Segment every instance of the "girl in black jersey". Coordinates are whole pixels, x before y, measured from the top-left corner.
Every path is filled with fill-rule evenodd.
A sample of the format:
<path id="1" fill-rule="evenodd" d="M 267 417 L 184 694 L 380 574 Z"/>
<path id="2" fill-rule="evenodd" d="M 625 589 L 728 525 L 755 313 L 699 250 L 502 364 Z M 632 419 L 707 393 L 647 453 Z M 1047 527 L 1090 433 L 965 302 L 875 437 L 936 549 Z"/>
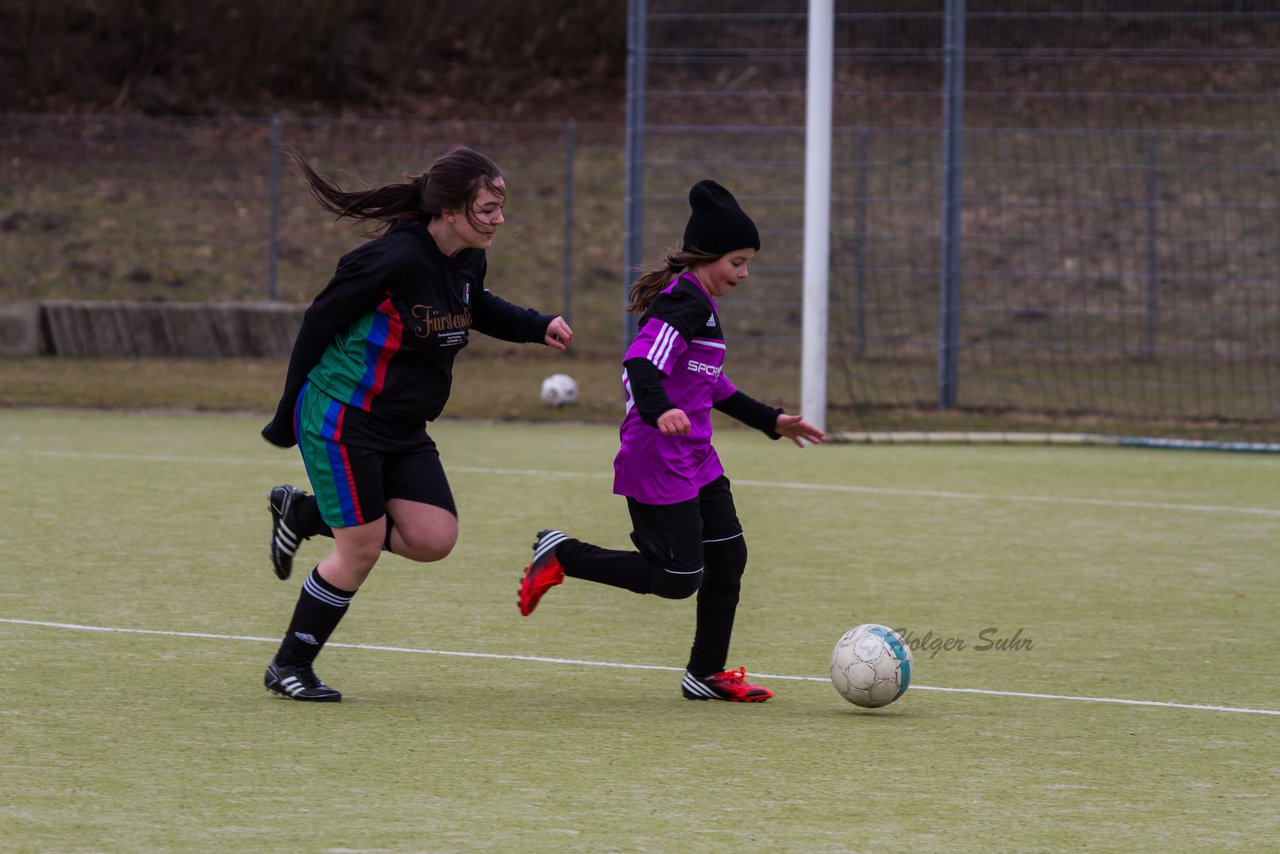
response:
<path id="1" fill-rule="evenodd" d="M 298 444 L 314 494 L 286 485 L 273 487 L 268 498 L 273 524 L 270 552 L 276 576 L 287 579 L 300 541 L 319 534 L 334 537 L 334 548 L 305 579 L 290 625 L 263 679 L 269 691 L 295 700 L 336 701 L 342 697 L 313 674 L 313 662 L 384 550 L 418 561 L 439 561 L 451 552 L 459 533 L 456 507 L 434 443 L 424 426 L 440 414 L 449 396 L 454 357 L 468 343 L 471 330 L 512 342 L 539 342 L 564 351 L 573 335 L 565 319 L 512 305 L 485 289 L 486 251 L 504 220 L 505 181 L 497 165 L 476 151 L 459 146 L 438 159 L 427 172 L 405 182 L 345 192 L 332 179 L 319 174 L 294 150 L 286 148 L 321 207 L 339 217 L 372 223 L 379 236 L 342 257 L 330 282 L 306 311 L 295 342 L 277 412 L 261 434 L 280 448 Z"/>

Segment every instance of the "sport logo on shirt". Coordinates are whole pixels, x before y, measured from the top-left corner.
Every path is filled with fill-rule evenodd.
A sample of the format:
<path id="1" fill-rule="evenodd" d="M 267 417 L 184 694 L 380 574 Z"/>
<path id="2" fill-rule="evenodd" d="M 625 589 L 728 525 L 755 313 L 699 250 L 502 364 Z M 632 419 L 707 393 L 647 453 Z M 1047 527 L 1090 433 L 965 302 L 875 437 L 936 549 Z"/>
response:
<path id="1" fill-rule="evenodd" d="M 699 362 L 695 360 L 689 360 L 687 363 L 687 369 L 691 372 L 707 375 L 714 379 L 718 377 L 722 371 L 721 367 Z"/>
<path id="2" fill-rule="evenodd" d="M 705 325 L 709 327 L 713 328 L 717 326 L 716 317 L 713 313 L 708 319 Z"/>

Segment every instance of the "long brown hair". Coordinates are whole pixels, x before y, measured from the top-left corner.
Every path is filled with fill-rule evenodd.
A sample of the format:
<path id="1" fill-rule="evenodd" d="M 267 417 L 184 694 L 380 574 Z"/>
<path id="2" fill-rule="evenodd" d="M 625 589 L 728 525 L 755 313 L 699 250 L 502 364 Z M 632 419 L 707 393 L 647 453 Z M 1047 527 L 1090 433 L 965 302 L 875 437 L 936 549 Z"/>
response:
<path id="1" fill-rule="evenodd" d="M 678 274 L 691 266 L 712 263 L 723 257 L 723 253 L 719 254 L 706 253 L 695 250 L 670 251 L 663 264 L 642 270 L 641 275 L 630 288 L 628 293 L 629 301 L 628 310 L 636 314 L 642 314 L 659 292 L 665 289 Z"/>
<path id="2" fill-rule="evenodd" d="M 395 222 L 405 220 L 429 221 L 447 211 L 465 211 L 468 221 L 477 226 L 473 204 L 481 189 L 488 189 L 501 199 L 506 195 L 499 181 L 503 176 L 497 164 L 484 155 L 465 146 L 455 147 L 435 161 L 424 174 L 404 176 L 409 180 L 353 191 L 344 191 L 333 177 L 318 173 L 296 149 L 284 144 L 280 150 L 288 156 L 320 205 L 339 219 L 349 219 L 373 223 L 368 234 L 384 233 Z"/>

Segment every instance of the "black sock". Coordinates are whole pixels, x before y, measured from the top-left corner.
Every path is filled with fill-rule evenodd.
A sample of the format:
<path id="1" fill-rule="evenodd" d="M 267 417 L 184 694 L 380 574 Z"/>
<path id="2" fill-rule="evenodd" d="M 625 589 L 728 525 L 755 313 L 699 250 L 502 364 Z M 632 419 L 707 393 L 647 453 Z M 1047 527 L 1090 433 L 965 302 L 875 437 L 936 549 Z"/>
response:
<path id="1" fill-rule="evenodd" d="M 698 593 L 696 609 L 696 630 L 687 668 L 690 673 L 701 678 L 724 670 L 727 658 L 740 596 L 741 580 L 747 561 L 748 554 L 744 538 L 740 536 L 731 539 L 704 544 L 705 576 Z"/>
<path id="2" fill-rule="evenodd" d="M 305 539 L 313 536 L 320 535 L 332 538 L 333 534 L 329 525 L 325 523 L 320 513 L 317 501 L 313 495 L 305 495 L 294 503 L 292 516 L 299 528 L 298 535 Z"/>
<path id="3" fill-rule="evenodd" d="M 317 568 L 310 573 L 303 583 L 291 622 L 276 655 L 276 661 L 283 666 L 293 666 L 312 663 L 346 612 L 355 592 L 340 590 L 320 577 Z"/>

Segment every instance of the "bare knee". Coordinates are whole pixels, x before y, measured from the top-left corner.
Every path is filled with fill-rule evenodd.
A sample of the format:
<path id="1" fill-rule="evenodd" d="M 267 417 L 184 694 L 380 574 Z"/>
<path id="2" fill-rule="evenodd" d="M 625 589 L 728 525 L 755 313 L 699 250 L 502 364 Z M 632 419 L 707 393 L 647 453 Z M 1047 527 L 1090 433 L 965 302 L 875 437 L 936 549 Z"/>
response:
<path id="1" fill-rule="evenodd" d="M 393 538 L 393 552 L 414 561 L 423 562 L 433 562 L 442 560 L 450 554 L 457 540 L 456 527 L 452 532 L 428 531 L 403 531 L 396 528 L 396 534 Z"/>
<path id="2" fill-rule="evenodd" d="M 335 529 L 335 548 L 319 565 L 321 575 L 328 581 L 343 590 L 357 590 L 368 576 L 379 557 L 382 534 L 380 530 L 382 526 L 376 523 L 357 528 Z"/>
<path id="3" fill-rule="evenodd" d="M 400 499 L 390 499 L 387 503 L 388 514 L 392 528 L 387 545 L 393 553 L 418 562 L 432 562 L 442 560 L 450 554 L 458 538 L 458 521 L 453 512 L 437 506 Z"/>
<path id="4" fill-rule="evenodd" d="M 418 562 L 435 562 L 443 559 L 450 554 L 456 543 L 458 535 L 457 517 L 439 508 L 430 507 L 425 509 L 432 512 L 419 512 L 415 514 L 405 514 L 393 524 L 390 546 L 394 553 Z M 414 509 L 422 509 L 423 504 Z"/>

